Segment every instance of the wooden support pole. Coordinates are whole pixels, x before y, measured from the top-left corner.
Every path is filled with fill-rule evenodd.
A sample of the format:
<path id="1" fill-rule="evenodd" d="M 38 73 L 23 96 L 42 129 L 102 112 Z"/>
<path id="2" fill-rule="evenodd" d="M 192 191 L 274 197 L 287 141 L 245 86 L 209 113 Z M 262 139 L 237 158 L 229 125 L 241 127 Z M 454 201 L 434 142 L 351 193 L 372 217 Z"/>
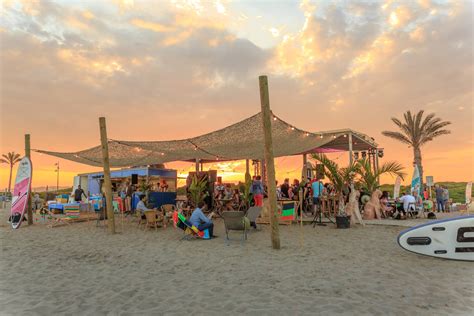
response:
<path id="1" fill-rule="evenodd" d="M 250 179 L 250 164 L 249 159 L 246 159 L 246 166 L 245 179 L 244 183 L 245 182 L 248 180 L 246 179 Z"/>
<path id="2" fill-rule="evenodd" d="M 378 147 L 375 151 L 375 156 L 374 160 L 375 158 L 374 168 L 376 171 L 377 174 L 379 170 L 379 152 Z M 377 181 L 380 186 L 380 176 L 377 176 Z"/>
<path id="3" fill-rule="evenodd" d="M 303 161 L 302 174 L 301 181 L 304 183 L 306 183 L 307 179 L 307 174 L 306 176 L 307 172 L 306 168 L 307 162 L 307 154 L 303 154 Z"/>
<path id="4" fill-rule="evenodd" d="M 350 131 L 348 137 L 349 153 L 349 164 L 352 165 L 354 157 L 353 154 L 353 147 L 352 134 Z"/>
<path id="5" fill-rule="evenodd" d="M 108 146 L 108 142 L 105 117 L 99 117 L 100 132 L 101 142 L 103 161 L 104 179 L 104 189 L 106 200 L 106 208 L 108 224 L 108 230 L 110 234 L 115 234 L 115 225 L 113 205 L 112 190 L 110 171 L 109 154 Z"/>
<path id="6" fill-rule="evenodd" d="M 196 159 L 195 166 L 195 170 L 197 174 L 199 171 L 199 159 Z"/>
<path id="7" fill-rule="evenodd" d="M 259 78 L 260 96 L 263 125 L 265 144 L 265 156 L 266 166 L 265 166 L 267 178 L 267 184 L 268 192 L 271 229 L 271 240 L 273 249 L 280 249 L 279 225 L 279 221 L 276 202 L 277 204 L 276 188 L 275 173 L 274 156 L 272 138 L 272 114 L 271 114 L 269 97 L 268 82 L 267 76 L 260 76 Z"/>
<path id="8" fill-rule="evenodd" d="M 30 183 L 30 189 L 29 187 L 30 193 L 28 196 L 27 207 L 27 219 L 28 225 L 33 225 L 33 216 L 31 198 L 31 185 Z M 25 156 L 31 159 L 31 151 L 30 138 L 30 134 L 25 134 Z"/>

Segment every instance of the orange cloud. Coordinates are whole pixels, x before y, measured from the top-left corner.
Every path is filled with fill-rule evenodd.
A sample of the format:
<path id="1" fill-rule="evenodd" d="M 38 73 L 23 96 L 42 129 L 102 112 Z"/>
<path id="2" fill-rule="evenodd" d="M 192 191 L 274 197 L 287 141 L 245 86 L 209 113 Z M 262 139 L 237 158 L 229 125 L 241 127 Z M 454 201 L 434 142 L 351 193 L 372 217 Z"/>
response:
<path id="1" fill-rule="evenodd" d="M 175 30 L 175 28 L 171 27 L 161 24 L 158 23 L 145 21 L 141 19 L 132 19 L 131 22 L 134 25 L 138 27 L 162 33 L 163 32 L 171 32 Z"/>

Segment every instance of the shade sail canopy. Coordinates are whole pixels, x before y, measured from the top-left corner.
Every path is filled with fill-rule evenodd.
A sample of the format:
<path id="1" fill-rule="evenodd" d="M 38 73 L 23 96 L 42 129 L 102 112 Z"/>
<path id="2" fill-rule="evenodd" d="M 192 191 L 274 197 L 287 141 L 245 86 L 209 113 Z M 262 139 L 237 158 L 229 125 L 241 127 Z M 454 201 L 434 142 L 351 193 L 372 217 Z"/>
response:
<path id="1" fill-rule="evenodd" d="M 202 162 L 210 162 L 247 159 L 264 159 L 264 142 L 262 114 L 258 114 L 222 129 L 203 135 L 187 139 L 167 141 L 135 141 L 109 140 L 110 167 L 124 167 L 172 162 L 177 161 L 194 161 L 198 159 Z M 347 129 L 322 132 L 309 132 L 299 129 L 273 115 L 272 126 L 273 144 L 275 157 L 289 156 L 306 153 L 343 151 L 349 150 L 349 134 L 352 134 L 352 146 L 355 151 L 366 150 L 377 146 L 373 139 L 363 134 Z M 41 153 L 93 166 L 102 166 L 102 160 L 101 145 L 88 149 L 71 153 L 65 153 L 42 150 L 35 150 Z"/>

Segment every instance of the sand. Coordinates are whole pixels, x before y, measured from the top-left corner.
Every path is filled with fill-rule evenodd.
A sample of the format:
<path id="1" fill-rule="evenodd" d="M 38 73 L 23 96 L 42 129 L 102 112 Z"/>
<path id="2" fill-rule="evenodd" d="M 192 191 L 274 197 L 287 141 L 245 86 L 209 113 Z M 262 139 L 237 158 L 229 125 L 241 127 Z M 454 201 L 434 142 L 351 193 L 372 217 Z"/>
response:
<path id="1" fill-rule="evenodd" d="M 222 221 L 216 221 L 216 233 L 220 237 L 214 240 L 181 241 L 182 232 L 171 227 L 157 231 L 140 231 L 135 224 L 126 224 L 122 233 L 111 236 L 94 222 L 80 223 L 51 229 L 40 223 L 14 231 L 5 222 L 6 211 L 2 211 L 0 231 L 1 248 L 0 261 L 0 315 L 184 315 L 192 313 L 198 315 L 333 315 L 468 315 L 474 313 L 474 263 L 444 260 L 416 255 L 403 250 L 396 244 L 396 236 L 404 227 L 372 225 L 339 231 L 332 226 L 314 228 L 310 226 L 280 226 L 282 250 L 271 250 L 269 226 L 262 226 L 261 230 L 251 232 L 247 241 L 241 244 L 239 232 L 232 232 L 230 245 L 226 246 Z"/>

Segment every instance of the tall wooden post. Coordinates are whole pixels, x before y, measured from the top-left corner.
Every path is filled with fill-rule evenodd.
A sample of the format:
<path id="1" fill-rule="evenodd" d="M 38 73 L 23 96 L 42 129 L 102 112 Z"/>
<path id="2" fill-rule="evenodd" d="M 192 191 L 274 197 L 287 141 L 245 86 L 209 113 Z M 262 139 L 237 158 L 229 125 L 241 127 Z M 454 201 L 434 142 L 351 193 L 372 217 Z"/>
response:
<path id="1" fill-rule="evenodd" d="M 374 158 L 375 160 L 374 167 L 377 173 L 378 173 L 379 169 L 379 151 L 378 147 L 375 151 L 375 158 Z M 380 186 L 380 175 L 379 177 L 378 175 L 377 180 Z"/>
<path id="2" fill-rule="evenodd" d="M 29 188 L 30 192 L 27 203 L 27 217 L 28 225 L 33 225 L 33 218 L 31 200 L 31 183 Z M 30 138 L 30 134 L 25 134 L 25 156 L 31 159 L 31 153 Z"/>
<path id="3" fill-rule="evenodd" d="M 245 179 L 247 179 L 247 177 L 250 178 L 250 161 L 247 159 L 245 159 Z"/>
<path id="4" fill-rule="evenodd" d="M 103 161 L 104 179 L 104 190 L 106 198 L 106 206 L 108 225 L 108 229 L 110 234 L 115 234 L 115 226 L 113 206 L 111 179 L 110 173 L 109 154 L 107 134 L 105 117 L 99 117 L 100 132 L 101 142 Z"/>
<path id="5" fill-rule="evenodd" d="M 195 170 L 197 174 L 199 171 L 199 159 L 196 159 L 195 166 Z"/>
<path id="6" fill-rule="evenodd" d="M 272 121 L 269 98 L 268 81 L 267 76 L 260 76 L 259 79 L 260 95 L 263 126 L 265 143 L 265 156 L 268 194 L 270 211 L 271 233 L 272 249 L 280 249 L 279 225 L 279 221 L 276 202 L 277 204 L 275 173 L 274 156 L 272 138 L 272 126 L 271 128 Z"/>
<path id="7" fill-rule="evenodd" d="M 302 172 L 301 181 L 302 183 L 306 183 L 307 179 L 306 171 L 307 159 L 307 154 L 303 154 L 303 163 Z"/>
<path id="8" fill-rule="evenodd" d="M 352 165 L 353 161 L 353 147 L 352 134 L 353 133 L 349 132 L 348 137 L 349 154 L 349 164 Z"/>

